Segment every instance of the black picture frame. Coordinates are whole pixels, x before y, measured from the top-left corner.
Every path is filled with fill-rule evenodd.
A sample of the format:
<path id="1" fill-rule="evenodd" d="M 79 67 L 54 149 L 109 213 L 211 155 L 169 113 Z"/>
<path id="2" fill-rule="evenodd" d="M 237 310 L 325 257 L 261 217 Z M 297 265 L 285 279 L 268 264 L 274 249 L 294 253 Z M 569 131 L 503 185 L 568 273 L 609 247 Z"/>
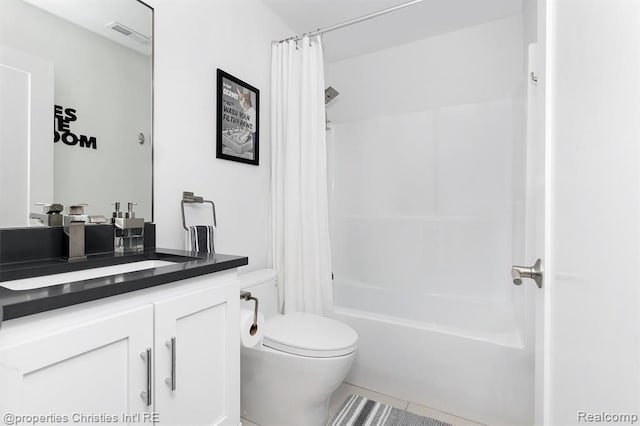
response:
<path id="1" fill-rule="evenodd" d="M 217 106 L 216 117 L 217 125 L 216 158 L 224 159 L 259 166 L 259 114 L 260 92 L 257 88 L 220 69 L 217 69 Z"/>

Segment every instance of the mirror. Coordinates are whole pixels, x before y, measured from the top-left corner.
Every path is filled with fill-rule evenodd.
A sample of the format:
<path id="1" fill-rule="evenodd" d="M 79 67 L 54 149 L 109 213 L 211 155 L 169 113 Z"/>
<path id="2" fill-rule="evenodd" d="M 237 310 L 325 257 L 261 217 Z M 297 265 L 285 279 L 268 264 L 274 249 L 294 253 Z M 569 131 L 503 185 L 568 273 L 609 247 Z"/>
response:
<path id="1" fill-rule="evenodd" d="M 40 220 L 28 218 L 32 213 L 43 214 L 43 207 L 37 203 L 64 205 L 66 214 L 70 205 L 86 203 L 85 214 L 105 216 L 108 221 L 113 210 L 112 203 L 118 201 L 126 208 L 128 202 L 136 202 L 135 215 L 152 222 L 152 119 L 153 9 L 137 0 L 0 0 L 0 228 L 44 225 Z"/>

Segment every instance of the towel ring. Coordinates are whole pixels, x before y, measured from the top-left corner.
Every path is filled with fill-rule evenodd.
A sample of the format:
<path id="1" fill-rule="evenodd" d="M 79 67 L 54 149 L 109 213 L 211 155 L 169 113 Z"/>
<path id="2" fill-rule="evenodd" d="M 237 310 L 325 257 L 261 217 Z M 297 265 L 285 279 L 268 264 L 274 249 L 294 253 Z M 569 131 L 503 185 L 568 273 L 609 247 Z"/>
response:
<path id="1" fill-rule="evenodd" d="M 212 201 L 203 199 L 203 197 L 199 196 L 195 196 L 193 192 L 183 191 L 183 197 L 181 202 L 182 219 L 183 227 L 186 231 L 190 231 L 186 224 L 186 220 L 184 207 L 185 203 L 189 204 L 193 204 L 197 203 L 200 204 L 207 203 L 211 204 L 212 208 L 213 224 L 217 226 L 216 216 L 215 205 Z"/>

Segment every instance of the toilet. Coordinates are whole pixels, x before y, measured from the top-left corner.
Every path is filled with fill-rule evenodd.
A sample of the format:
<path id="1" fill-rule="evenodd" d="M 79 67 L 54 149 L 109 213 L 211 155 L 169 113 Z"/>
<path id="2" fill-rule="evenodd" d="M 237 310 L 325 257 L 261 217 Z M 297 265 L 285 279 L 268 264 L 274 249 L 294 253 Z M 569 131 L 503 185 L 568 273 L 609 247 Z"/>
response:
<path id="1" fill-rule="evenodd" d="M 347 375 L 356 355 L 358 337 L 356 332 L 349 326 L 333 319 L 305 313 L 277 314 L 276 273 L 272 270 L 262 270 L 241 276 L 241 287 L 259 299 L 260 310 L 265 317 L 263 345 L 253 348 L 241 347 L 241 416 L 261 426 L 324 426 L 327 420 L 330 397 Z M 251 309 L 251 303 L 241 302 L 242 309 Z"/>

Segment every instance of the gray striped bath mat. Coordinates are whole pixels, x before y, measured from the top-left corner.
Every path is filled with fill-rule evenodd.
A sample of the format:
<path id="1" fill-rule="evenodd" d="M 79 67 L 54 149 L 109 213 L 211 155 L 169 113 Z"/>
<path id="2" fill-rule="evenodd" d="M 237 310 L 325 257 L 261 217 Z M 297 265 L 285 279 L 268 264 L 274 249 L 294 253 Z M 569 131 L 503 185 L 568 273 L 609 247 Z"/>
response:
<path id="1" fill-rule="evenodd" d="M 329 424 L 331 426 L 421 426 L 452 426 L 451 424 L 434 419 L 417 415 L 385 404 L 354 394 L 348 397 Z"/>

